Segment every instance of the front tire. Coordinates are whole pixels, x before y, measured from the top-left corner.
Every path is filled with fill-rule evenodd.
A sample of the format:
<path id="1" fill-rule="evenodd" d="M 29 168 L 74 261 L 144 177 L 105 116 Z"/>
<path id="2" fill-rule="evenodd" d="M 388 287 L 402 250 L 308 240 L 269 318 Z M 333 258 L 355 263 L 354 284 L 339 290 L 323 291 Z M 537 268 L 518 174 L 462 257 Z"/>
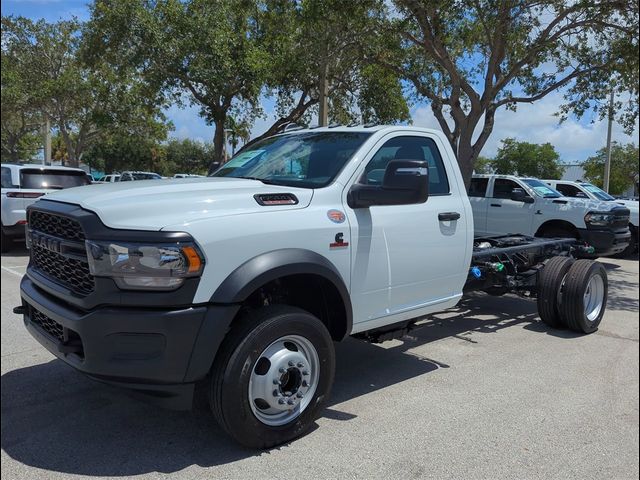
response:
<path id="1" fill-rule="evenodd" d="M 333 383 L 335 367 L 335 356 L 333 342 L 324 324 L 318 319 L 304 310 L 287 306 L 269 306 L 245 314 L 235 322 L 214 362 L 211 378 L 210 401 L 213 414 L 220 426 L 239 443 L 252 448 L 270 448 L 292 440 L 306 432 L 316 419 L 326 404 Z"/>

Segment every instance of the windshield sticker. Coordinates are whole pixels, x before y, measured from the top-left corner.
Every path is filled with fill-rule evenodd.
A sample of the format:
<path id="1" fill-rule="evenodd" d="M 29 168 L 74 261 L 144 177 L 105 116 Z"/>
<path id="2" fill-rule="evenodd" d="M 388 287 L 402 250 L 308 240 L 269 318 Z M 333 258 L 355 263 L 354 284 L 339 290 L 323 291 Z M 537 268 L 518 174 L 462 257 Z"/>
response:
<path id="1" fill-rule="evenodd" d="M 534 186 L 533 189 L 534 189 L 536 193 L 540 194 L 542 196 L 550 194 L 556 194 L 556 192 L 548 187 L 544 186 Z"/>
<path id="2" fill-rule="evenodd" d="M 225 167 L 242 167 L 249 163 L 252 160 L 265 152 L 265 150 L 257 149 L 259 150 L 254 150 L 240 153 L 237 155 L 226 164 Z"/>

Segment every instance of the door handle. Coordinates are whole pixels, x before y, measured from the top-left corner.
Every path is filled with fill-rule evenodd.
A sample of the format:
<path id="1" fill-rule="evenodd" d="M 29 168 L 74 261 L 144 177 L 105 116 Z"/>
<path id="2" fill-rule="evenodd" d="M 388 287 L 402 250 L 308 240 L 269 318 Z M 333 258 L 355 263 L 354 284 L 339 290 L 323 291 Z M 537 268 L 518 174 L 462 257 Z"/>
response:
<path id="1" fill-rule="evenodd" d="M 442 212 L 444 213 L 439 213 L 438 216 L 439 221 L 452 221 L 457 220 L 461 217 L 460 213 L 456 212 Z"/>
<path id="2" fill-rule="evenodd" d="M 489 205 L 492 207 L 500 207 L 503 205 L 497 204 L 492 203 L 492 204 Z"/>

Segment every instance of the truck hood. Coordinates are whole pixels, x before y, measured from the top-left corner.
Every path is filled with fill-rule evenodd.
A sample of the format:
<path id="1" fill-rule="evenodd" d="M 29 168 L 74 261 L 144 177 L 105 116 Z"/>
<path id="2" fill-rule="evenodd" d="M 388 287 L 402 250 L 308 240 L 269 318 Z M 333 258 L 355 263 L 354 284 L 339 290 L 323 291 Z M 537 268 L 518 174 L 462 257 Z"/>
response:
<path id="1" fill-rule="evenodd" d="M 191 221 L 217 217 L 304 208 L 309 205 L 314 190 L 264 184 L 256 180 L 216 177 L 218 178 L 202 178 L 147 180 L 105 184 L 99 184 L 61 190 L 46 196 L 47 200 L 76 204 L 87 210 L 95 212 L 106 226 L 113 228 L 147 230 L 159 230 L 168 225 L 187 224 Z M 285 194 L 294 194 L 299 203 L 292 205 L 264 206 L 259 204 L 253 196 L 259 194 Z"/>
<path id="2" fill-rule="evenodd" d="M 550 203 L 565 204 L 573 208 L 591 211 L 606 212 L 618 208 L 625 208 L 621 205 L 613 202 L 607 202 L 596 200 L 567 197 L 559 197 L 561 198 L 553 199 L 549 198 L 547 199 Z"/>

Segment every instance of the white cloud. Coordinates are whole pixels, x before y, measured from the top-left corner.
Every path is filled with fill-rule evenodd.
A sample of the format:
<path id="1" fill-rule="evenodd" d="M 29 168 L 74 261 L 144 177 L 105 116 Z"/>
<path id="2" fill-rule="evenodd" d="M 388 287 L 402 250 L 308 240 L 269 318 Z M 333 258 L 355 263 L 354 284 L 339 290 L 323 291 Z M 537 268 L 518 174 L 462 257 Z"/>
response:
<path id="1" fill-rule="evenodd" d="M 534 143 L 551 143 L 559 153 L 562 161 L 571 163 L 583 161 L 605 145 L 607 132 L 607 120 L 597 120 L 592 123 L 584 119 L 579 121 L 572 117 L 560 125 L 559 120 L 554 114 L 562 102 L 562 93 L 556 93 L 548 96 L 539 101 L 532 104 L 521 104 L 515 112 L 504 109 L 498 110 L 493 131 L 481 154 L 485 156 L 493 157 L 500 146 L 501 140 L 509 137 Z M 439 129 L 439 125 L 432 113 L 430 106 L 420 106 L 412 112 L 414 125 Z M 622 143 L 633 143 L 638 144 L 638 121 L 632 135 L 625 134 L 621 126 L 614 123 L 613 134 L 613 140 Z"/>

